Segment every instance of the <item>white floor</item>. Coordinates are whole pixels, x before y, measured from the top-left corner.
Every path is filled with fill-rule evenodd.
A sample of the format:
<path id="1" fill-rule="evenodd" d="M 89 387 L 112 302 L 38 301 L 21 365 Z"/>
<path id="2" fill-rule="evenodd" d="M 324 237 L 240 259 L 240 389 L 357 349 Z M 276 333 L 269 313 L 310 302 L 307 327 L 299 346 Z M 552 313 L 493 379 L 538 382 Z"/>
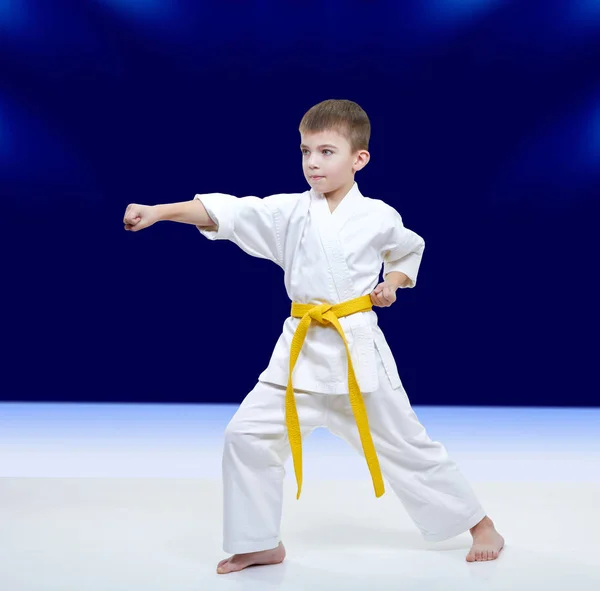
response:
<path id="1" fill-rule="evenodd" d="M 223 429 L 235 411 L 235 406 L 3 404 L 0 412 L 0 591 L 147 591 L 307 589 L 382 590 L 591 590 L 600 588 L 600 409 L 545 409 L 418 407 L 414 408 L 432 438 L 443 442 L 469 479 L 488 512 L 506 538 L 507 545 L 498 561 L 470 564 L 464 560 L 471 539 L 468 533 L 441 544 L 426 544 L 391 491 L 375 500 L 365 463 L 345 443 L 320 429 L 305 442 L 303 497 L 296 502 L 290 463 L 282 528 L 289 558 L 281 565 L 255 568 L 225 576 L 215 575 L 215 565 L 221 558 L 221 509 L 220 456 Z"/>

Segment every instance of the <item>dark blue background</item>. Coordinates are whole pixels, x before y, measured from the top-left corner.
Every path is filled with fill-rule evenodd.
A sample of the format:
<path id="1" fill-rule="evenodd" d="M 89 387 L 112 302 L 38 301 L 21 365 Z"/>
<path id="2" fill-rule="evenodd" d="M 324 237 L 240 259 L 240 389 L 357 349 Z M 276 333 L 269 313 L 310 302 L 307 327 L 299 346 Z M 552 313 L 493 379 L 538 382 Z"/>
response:
<path id="1" fill-rule="evenodd" d="M 271 2 L 179 2 L 127 0 L 0 3 L 0 176 L 3 307 L 1 400 L 239 402 L 267 364 L 289 308 L 280 270 L 270 262 L 249 257 L 231 243 L 206 241 L 192 226 L 164 222 L 138 234 L 124 232 L 121 221 L 127 204 L 184 201 L 199 192 L 225 192 L 240 196 L 304 191 L 297 125 L 309 106 L 327 98 L 347 98 L 362 104 L 372 120 L 371 163 L 357 178 L 363 194 L 390 202 L 427 244 L 416 289 L 401 291 L 394 307 L 377 310 L 408 394 L 415 404 L 552 405 L 598 405 L 597 227 L 600 156 L 600 6 L 594 2 L 525 2 L 469 0 Z"/>

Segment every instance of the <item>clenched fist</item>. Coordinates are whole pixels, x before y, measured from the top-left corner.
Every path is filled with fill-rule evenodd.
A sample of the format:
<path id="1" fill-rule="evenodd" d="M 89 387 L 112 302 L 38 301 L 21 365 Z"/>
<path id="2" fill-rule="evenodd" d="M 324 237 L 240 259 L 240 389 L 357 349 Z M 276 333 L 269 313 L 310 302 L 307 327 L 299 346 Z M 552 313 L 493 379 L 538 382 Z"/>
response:
<path id="1" fill-rule="evenodd" d="M 123 221 L 125 230 L 134 231 L 138 231 L 147 228 L 159 220 L 154 207 L 150 206 L 135 204 L 131 204 L 127 206 Z"/>
<path id="2" fill-rule="evenodd" d="M 388 283 L 384 281 L 378 285 L 370 295 L 371 300 L 373 304 L 378 307 L 390 307 L 396 300 L 396 293 L 397 286 Z"/>

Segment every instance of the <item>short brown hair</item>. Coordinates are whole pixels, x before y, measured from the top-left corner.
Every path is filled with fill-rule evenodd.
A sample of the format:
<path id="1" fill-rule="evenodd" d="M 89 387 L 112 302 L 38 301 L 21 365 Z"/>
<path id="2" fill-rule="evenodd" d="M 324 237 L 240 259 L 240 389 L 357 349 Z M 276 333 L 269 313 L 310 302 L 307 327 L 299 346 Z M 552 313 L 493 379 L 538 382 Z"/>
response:
<path id="1" fill-rule="evenodd" d="M 347 138 L 351 146 L 352 151 L 363 150 L 368 150 L 371 128 L 370 122 L 366 113 L 357 103 L 348 100 L 334 99 L 328 99 L 311 107 L 302 118 L 299 129 L 301 133 L 312 132 L 318 132 L 328 130 L 336 130 Z"/>

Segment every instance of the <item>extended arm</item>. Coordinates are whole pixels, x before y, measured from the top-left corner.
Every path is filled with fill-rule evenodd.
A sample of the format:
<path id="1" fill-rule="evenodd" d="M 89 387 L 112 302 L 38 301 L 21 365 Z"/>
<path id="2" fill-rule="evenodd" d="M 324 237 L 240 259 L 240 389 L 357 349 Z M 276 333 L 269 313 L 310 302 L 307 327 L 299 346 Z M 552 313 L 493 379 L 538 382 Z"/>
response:
<path id="1" fill-rule="evenodd" d="M 211 230 L 217 231 L 217 227 L 214 222 L 210 217 L 205 207 L 200 200 L 194 199 L 195 200 L 165 204 L 161 204 L 152 206 L 135 204 L 131 204 L 127 207 L 123 221 L 125 226 L 125 230 L 134 231 L 134 232 L 148 227 L 159 221 L 171 221 L 190 224 Z"/>

